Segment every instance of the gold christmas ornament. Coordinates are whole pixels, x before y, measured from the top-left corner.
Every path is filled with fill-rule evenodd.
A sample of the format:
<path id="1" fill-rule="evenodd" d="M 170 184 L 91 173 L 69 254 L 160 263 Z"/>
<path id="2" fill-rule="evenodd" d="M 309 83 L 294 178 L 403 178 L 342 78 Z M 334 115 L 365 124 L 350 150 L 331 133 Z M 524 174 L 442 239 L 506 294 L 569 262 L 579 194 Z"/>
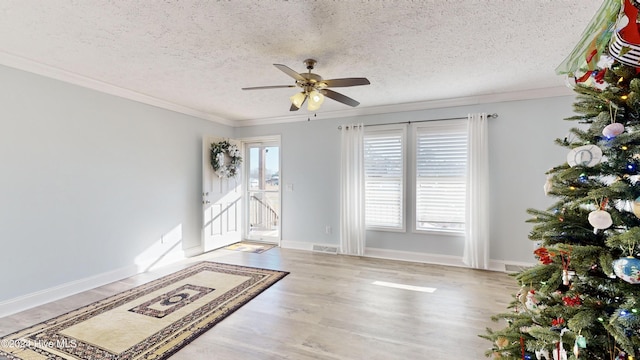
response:
<path id="1" fill-rule="evenodd" d="M 503 337 L 499 337 L 495 342 L 497 347 L 500 349 L 501 349 L 509 345 L 509 341 L 507 338 Z"/>

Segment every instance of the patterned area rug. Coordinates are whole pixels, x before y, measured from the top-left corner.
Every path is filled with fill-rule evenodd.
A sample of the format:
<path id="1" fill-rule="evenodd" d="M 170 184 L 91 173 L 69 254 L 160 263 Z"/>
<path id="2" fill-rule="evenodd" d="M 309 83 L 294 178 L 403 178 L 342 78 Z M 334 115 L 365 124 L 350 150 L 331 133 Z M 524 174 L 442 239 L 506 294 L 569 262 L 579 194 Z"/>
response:
<path id="1" fill-rule="evenodd" d="M 287 275 L 287 272 L 208 262 L 201 262 L 187 268 L 134 288 L 9 335 L 0 339 L 0 358 L 27 360 L 80 359 L 105 360 L 145 359 L 159 360 L 167 358 L 269 287 Z"/>
<path id="2" fill-rule="evenodd" d="M 255 253 L 262 253 L 276 246 L 275 244 L 258 243 L 250 242 L 243 242 L 245 241 L 233 244 L 226 247 L 224 249 L 228 250 L 241 251 Z"/>

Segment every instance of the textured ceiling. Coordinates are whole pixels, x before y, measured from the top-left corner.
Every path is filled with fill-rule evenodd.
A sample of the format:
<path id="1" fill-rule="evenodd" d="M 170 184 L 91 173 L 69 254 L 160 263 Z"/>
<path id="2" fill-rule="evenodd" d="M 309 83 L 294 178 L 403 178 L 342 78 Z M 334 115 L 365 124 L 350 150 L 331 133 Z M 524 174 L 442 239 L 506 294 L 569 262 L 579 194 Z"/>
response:
<path id="1" fill-rule="evenodd" d="M 570 52 L 601 3 L 597 0 L 477 0 L 459 1 L 437 0 L 412 1 L 320 0 L 260 1 L 164 0 L 1 0 L 0 8 L 0 64 L 28 68 L 19 64 L 41 64 L 47 70 L 104 83 L 203 114 L 210 119 L 228 121 L 290 118 L 289 99 L 296 89 L 280 89 L 241 91 L 242 87 L 294 84 L 292 79 L 274 67 L 274 63 L 284 64 L 299 72 L 305 72 L 303 60 L 310 57 L 319 61 L 314 72 L 326 78 L 367 77 L 372 85 L 333 89 L 361 102 L 358 111 L 399 104 L 427 102 L 564 86 L 564 79 L 554 74 L 554 69 Z M 328 99 L 317 113 L 328 117 L 352 108 Z M 292 115 L 305 118 L 310 115 L 304 108 Z"/>

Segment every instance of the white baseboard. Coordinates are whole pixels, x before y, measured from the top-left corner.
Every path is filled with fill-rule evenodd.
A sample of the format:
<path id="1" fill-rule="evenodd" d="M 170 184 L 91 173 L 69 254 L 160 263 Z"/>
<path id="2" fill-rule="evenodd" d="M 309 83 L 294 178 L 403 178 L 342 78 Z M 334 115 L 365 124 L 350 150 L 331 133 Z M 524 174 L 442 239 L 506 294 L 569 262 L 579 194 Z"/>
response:
<path id="1" fill-rule="evenodd" d="M 199 255 L 200 255 L 203 253 L 203 249 L 201 245 L 197 245 L 199 246 L 196 246 L 186 249 L 183 250 L 184 256 L 188 258 L 189 257 L 193 257 Z"/>
<path id="2" fill-rule="evenodd" d="M 0 318 L 57 300 L 75 294 L 135 275 L 139 272 L 137 265 L 130 265 L 119 269 L 70 282 L 46 289 L 0 302 Z"/>
<path id="3" fill-rule="evenodd" d="M 366 247 L 364 256 L 369 257 L 393 260 L 407 261 L 441 265 L 461 267 L 467 267 L 462 261 L 462 257 L 458 256 L 443 255 L 422 253 L 376 248 Z M 312 251 L 313 245 L 340 246 L 332 243 L 315 243 L 291 241 L 282 240 L 282 248 L 301 250 Z M 500 271 L 504 271 L 504 264 L 501 269 Z M 499 264 L 495 269 L 500 269 Z"/>
<path id="4" fill-rule="evenodd" d="M 434 254 L 413 252 L 378 248 L 366 247 L 364 256 L 376 258 L 424 263 L 458 267 L 469 267 L 463 261 L 461 256 Z M 489 271 L 508 272 L 512 272 L 517 271 L 522 268 L 532 267 L 536 263 L 530 263 L 513 261 L 495 260 L 490 260 L 489 267 Z M 340 246 L 332 243 L 326 243 L 322 244 L 316 243 L 283 240 L 281 246 L 283 248 L 312 251 L 313 245 Z"/>
<path id="5" fill-rule="evenodd" d="M 469 267 L 463 261 L 461 256 L 457 256 L 433 254 L 411 252 L 385 249 L 375 248 L 365 248 L 365 256 L 387 259 L 396 260 L 417 262 L 449 266 L 462 267 Z M 522 269 L 535 266 L 535 263 L 520 262 L 516 261 L 490 260 L 488 270 L 500 272 L 516 272 Z"/>
<path id="6" fill-rule="evenodd" d="M 155 255 L 155 257 L 144 257 L 136 259 L 136 263 L 131 265 L 85 278 L 73 281 L 49 288 L 0 302 L 0 318 L 57 300 L 85 291 L 89 290 L 117 281 L 160 267 L 176 262 L 183 259 L 188 256 L 194 256 L 202 253 L 201 247 L 197 246 L 186 250 L 177 247 L 173 250 L 168 251 L 161 249 L 163 252 Z"/>
<path id="7" fill-rule="evenodd" d="M 281 243 L 280 247 L 283 248 L 288 249 L 303 250 L 312 251 L 313 243 L 307 242 L 296 241 L 282 240 Z M 328 244 L 326 245 L 331 245 L 336 246 L 335 244 Z"/>
<path id="8" fill-rule="evenodd" d="M 468 267 L 462 262 L 462 257 L 458 256 L 445 255 L 421 253 L 386 249 L 366 247 L 365 250 L 365 256 L 385 259 L 407 261 L 424 263 L 460 267 Z"/>

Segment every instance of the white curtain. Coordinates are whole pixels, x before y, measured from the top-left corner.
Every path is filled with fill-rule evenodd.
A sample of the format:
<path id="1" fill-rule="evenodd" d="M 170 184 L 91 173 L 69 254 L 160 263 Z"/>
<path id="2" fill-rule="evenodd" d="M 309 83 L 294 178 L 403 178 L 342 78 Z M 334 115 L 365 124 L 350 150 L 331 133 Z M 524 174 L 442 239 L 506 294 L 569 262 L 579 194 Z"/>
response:
<path id="1" fill-rule="evenodd" d="M 364 128 L 363 124 L 341 126 L 341 168 L 340 191 L 340 245 L 341 253 L 352 255 L 364 255 L 365 239 L 365 206 L 364 201 L 365 197 L 364 184 L 364 142 L 363 138 Z"/>
<path id="2" fill-rule="evenodd" d="M 488 144 L 488 135 L 487 114 L 468 114 L 468 156 L 466 214 L 466 229 L 463 262 L 470 267 L 482 269 L 489 269 L 489 193 Z"/>

